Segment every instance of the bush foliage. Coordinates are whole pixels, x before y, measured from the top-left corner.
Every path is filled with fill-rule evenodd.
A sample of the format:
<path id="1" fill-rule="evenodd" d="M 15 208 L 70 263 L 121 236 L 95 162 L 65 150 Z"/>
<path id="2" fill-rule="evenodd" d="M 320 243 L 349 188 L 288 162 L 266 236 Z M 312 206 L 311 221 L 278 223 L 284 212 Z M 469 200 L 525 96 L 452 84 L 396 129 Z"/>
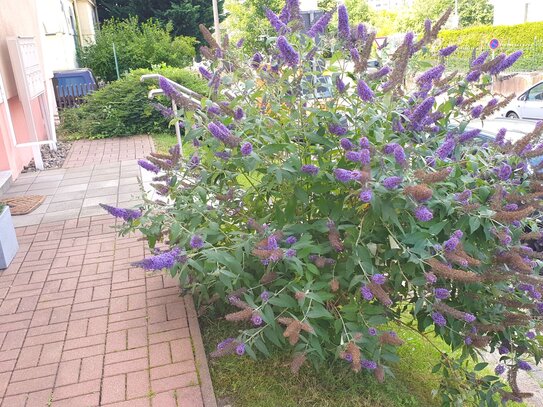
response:
<path id="1" fill-rule="evenodd" d="M 239 336 L 221 341 L 212 357 L 233 354 L 266 357 L 274 347 L 292 355 L 291 371 L 302 373 L 307 360 L 316 366 L 333 359 L 342 359 L 356 372 L 371 372 L 381 383 L 399 358 L 398 349 L 402 344 L 393 327 L 400 324 L 432 345 L 434 335 L 450 347 L 450 353 L 438 349 L 442 360 L 433 369 L 444 376 L 437 394 L 442 405 L 497 405 L 499 400 L 524 398 L 515 381 L 518 369 L 530 370 L 529 357 L 539 362 L 541 352 L 533 331 L 542 311 L 539 255 L 526 244 L 542 236 L 533 217 L 543 191 L 540 174 L 528 170 L 528 158 L 543 154 L 539 141 L 543 125 L 513 145 L 506 140 L 504 130 L 488 142 L 479 137 L 480 131 L 466 127 L 473 117 L 484 118 L 508 102 L 495 100 L 479 106 L 491 77 L 513 63 L 520 55 L 479 56 L 468 76 L 445 75 L 443 66 L 432 67 L 419 75 L 411 70 L 408 60 L 433 41 L 448 15 L 427 26 L 419 42 L 409 33 L 397 50 L 383 55 L 384 68 L 374 73 L 366 69 L 375 36 L 363 25 L 349 26 L 346 8 L 339 6 L 338 32 L 322 34 L 330 17 L 329 13 L 308 32 L 301 32 L 297 1 L 290 0 L 280 16 L 267 13 L 279 36 L 270 54 L 243 55 L 236 47 L 220 49 L 208 33 L 211 50 L 210 72 L 203 66 L 200 73 L 210 80 L 210 89 L 201 102 L 205 109 L 190 103 L 164 80 L 160 83 L 166 93 L 184 105 L 186 137 L 199 147 L 188 159 L 181 159 L 179 149 L 141 161 L 139 165 L 158 174 L 153 185 L 158 194 L 137 211 L 103 206 L 111 213 L 126 220 L 121 233 L 137 230 L 145 236 L 154 254 L 136 264 L 151 270 L 167 269 L 180 280 L 183 289 L 195 293 L 202 311 L 212 303 L 227 310 L 226 320 L 239 325 Z M 502 357 L 495 375 L 485 374 L 480 352 L 499 348 Z M 406 75 L 415 77 L 416 89 L 404 88 Z M 499 376 L 507 369 L 512 392 Z"/>
<path id="2" fill-rule="evenodd" d="M 530 71 L 541 70 L 543 63 L 543 39 L 541 35 L 543 31 L 543 22 L 535 22 L 509 26 L 485 26 L 471 27 L 458 30 L 445 30 L 440 33 L 439 37 L 443 46 L 455 44 L 459 46 L 465 53 L 461 56 L 468 61 L 473 49 L 476 54 L 489 49 L 489 43 L 493 38 L 497 38 L 501 44 L 501 48 L 497 52 L 509 51 L 515 49 L 522 49 L 524 53 L 522 58 L 515 66 L 515 70 L 523 70 Z"/>
<path id="3" fill-rule="evenodd" d="M 136 17 L 131 17 L 125 20 L 110 19 L 104 22 L 96 36 L 96 43 L 85 46 L 79 52 L 80 65 L 90 68 L 96 76 L 105 81 L 111 81 L 117 79 L 113 50 L 113 42 L 116 49 L 120 72 L 124 73 L 137 68 L 150 68 L 155 65 L 164 63 L 173 67 L 183 67 L 189 65 L 195 55 L 196 38 L 180 36 L 172 38 L 173 25 L 169 22 L 164 28 L 158 21 L 151 19 L 140 23 Z"/>
<path id="4" fill-rule="evenodd" d="M 166 118 L 157 110 L 153 106 L 148 97 L 149 90 L 158 86 L 157 81 L 140 82 L 140 78 L 142 74 L 159 73 L 197 92 L 202 92 L 207 90 L 206 82 L 190 71 L 178 68 L 163 67 L 154 70 L 140 69 L 134 70 L 122 78 L 87 96 L 86 102 L 79 107 L 61 111 L 61 123 L 59 130 L 62 134 L 75 138 L 98 138 L 162 132 L 168 129 L 170 118 Z M 160 98 L 164 104 L 169 106 L 169 101 L 164 98 Z"/>

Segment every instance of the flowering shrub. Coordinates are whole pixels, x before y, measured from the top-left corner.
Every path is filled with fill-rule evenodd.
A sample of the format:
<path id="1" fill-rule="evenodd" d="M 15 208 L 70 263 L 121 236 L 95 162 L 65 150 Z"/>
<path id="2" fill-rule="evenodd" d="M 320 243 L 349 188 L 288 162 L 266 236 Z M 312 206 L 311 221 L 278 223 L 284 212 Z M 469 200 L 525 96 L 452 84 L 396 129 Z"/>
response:
<path id="1" fill-rule="evenodd" d="M 240 326 L 240 336 L 222 341 L 213 356 L 228 355 L 268 356 L 272 347 L 292 354 L 292 371 L 296 374 L 307 360 L 316 365 L 332 358 L 343 358 L 355 372 L 370 371 L 382 382 L 398 358 L 397 349 L 403 343 L 393 330 L 397 324 L 420 334 L 431 344 L 434 336 L 442 339 L 451 349 L 434 370 L 443 372 L 442 405 L 461 405 L 475 400 L 480 405 L 496 405 L 495 393 L 505 400 L 524 398 L 516 383 L 517 369 L 529 370 L 528 357 L 541 357 L 533 331 L 542 311 L 539 255 L 527 244 L 542 237 L 534 218 L 543 189 L 539 167 L 528 169 L 529 158 L 543 154 L 543 146 L 537 144 L 543 124 L 513 145 L 502 130 L 493 141 L 480 140 L 479 131 L 466 127 L 472 116 L 485 118 L 508 102 L 494 99 L 475 108 L 486 92 L 489 76 L 509 67 L 520 55 L 501 55 L 489 60 L 487 52 L 474 61 L 469 75 L 445 74 L 443 65 L 415 75 L 409 64 L 410 58 L 433 41 L 450 12 L 434 24 L 427 22 L 421 39 L 408 32 L 398 50 L 381 49 L 383 68 L 369 72 L 367 66 L 375 36 L 362 24 L 351 27 L 345 7 L 338 8 L 338 33 L 325 33 L 330 14 L 326 14 L 306 33 L 302 32 L 296 0 L 291 0 L 281 14 L 266 13 L 278 34 L 269 56 L 258 52 L 247 58 L 236 47 L 217 44 L 205 29 L 210 46 L 203 51 L 211 60 L 199 70 L 209 81 L 210 91 L 197 107 L 165 81 L 160 81 L 166 93 L 184 107 L 186 138 L 198 148 L 193 156 L 183 159 L 177 146 L 166 155 L 154 154 L 141 166 L 158 174 L 153 185 L 160 197 L 147 200 L 140 213 L 105 207 L 111 213 L 126 220 L 123 232 L 138 230 L 146 237 L 155 255 L 137 263 L 148 270 L 168 268 L 186 290 L 193 291 L 202 310 L 212 303 L 229 303 L 234 310 L 224 318 Z M 495 375 L 482 376 L 481 349 L 499 349 L 502 356 Z M 498 376 L 507 370 L 511 392 Z M 408 76 L 414 77 L 414 90 L 404 86 Z"/>

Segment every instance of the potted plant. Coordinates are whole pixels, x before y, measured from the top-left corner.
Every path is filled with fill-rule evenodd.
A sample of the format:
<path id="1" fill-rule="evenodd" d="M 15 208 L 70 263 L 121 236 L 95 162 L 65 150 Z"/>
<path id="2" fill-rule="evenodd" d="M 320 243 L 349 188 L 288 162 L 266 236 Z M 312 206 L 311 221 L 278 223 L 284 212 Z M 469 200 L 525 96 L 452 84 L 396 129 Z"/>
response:
<path id="1" fill-rule="evenodd" d="M 4 269 L 7 268 L 13 259 L 18 249 L 18 244 L 14 226 L 11 217 L 9 206 L 4 204 L 0 203 L 0 269 Z"/>

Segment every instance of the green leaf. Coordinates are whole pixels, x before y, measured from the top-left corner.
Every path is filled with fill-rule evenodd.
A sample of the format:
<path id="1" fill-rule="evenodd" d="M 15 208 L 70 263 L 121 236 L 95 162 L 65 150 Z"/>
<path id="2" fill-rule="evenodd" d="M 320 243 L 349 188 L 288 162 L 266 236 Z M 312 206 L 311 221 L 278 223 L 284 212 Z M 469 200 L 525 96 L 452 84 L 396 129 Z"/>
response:
<path id="1" fill-rule="evenodd" d="M 286 308 L 295 307 L 297 307 L 297 303 L 296 300 L 292 297 L 283 293 L 278 296 L 273 296 L 275 297 L 270 298 L 268 302 L 273 305 Z"/>
<path id="2" fill-rule="evenodd" d="M 486 362 L 482 362 L 477 364 L 474 366 L 474 371 L 480 371 L 484 369 L 488 366 L 488 363 Z"/>
<path id="3" fill-rule="evenodd" d="M 254 344 L 258 350 L 262 353 L 267 356 L 270 356 L 270 353 L 265 344 L 260 337 L 258 337 L 254 340 Z"/>
<path id="4" fill-rule="evenodd" d="M 306 314 L 308 318 L 320 318 L 333 319 L 333 317 L 331 313 L 320 304 L 314 304 L 309 312 Z"/>
<path id="5" fill-rule="evenodd" d="M 480 219 L 477 217 L 471 217 L 469 220 L 470 229 L 471 233 L 474 233 L 479 227 L 481 223 L 480 224 Z"/>

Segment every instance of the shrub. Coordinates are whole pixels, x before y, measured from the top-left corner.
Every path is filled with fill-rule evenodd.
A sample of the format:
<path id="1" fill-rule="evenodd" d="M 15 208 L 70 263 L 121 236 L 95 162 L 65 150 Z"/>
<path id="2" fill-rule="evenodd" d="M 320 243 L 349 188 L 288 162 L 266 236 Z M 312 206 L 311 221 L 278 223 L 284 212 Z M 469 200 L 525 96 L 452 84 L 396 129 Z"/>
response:
<path id="1" fill-rule="evenodd" d="M 238 49 L 216 49 L 211 54 L 225 57 L 211 62 L 211 72 L 201 71 L 212 80 L 211 99 L 201 101 L 208 110 L 193 114 L 191 103 L 186 103 L 186 138 L 200 147 L 191 157 L 181 161 L 178 148 L 173 147 L 169 156 L 153 156 L 139 165 L 159 174 L 152 185 L 164 198 L 149 200 L 137 211 L 104 206 L 110 213 L 127 220 L 120 233 L 137 230 L 145 236 L 154 254 L 136 264 L 148 270 L 168 269 L 179 278 L 183 290 L 193 291 L 202 310 L 213 303 L 227 311 L 226 320 L 239 325 L 239 336 L 221 341 L 212 356 L 237 355 L 268 356 L 273 346 L 291 354 L 294 374 L 308 361 L 317 365 L 338 357 L 357 371 L 372 372 L 380 382 L 399 357 L 396 349 L 403 344 L 394 331 L 394 325 L 404 326 L 432 346 L 434 335 L 451 347 L 449 352 L 441 352 L 441 362 L 433 368 L 444 375 L 437 393 L 443 405 L 497 405 L 495 394 L 507 400 L 525 397 L 516 386 L 517 369 L 530 369 L 526 359 L 534 355 L 539 362 L 541 352 L 533 331 L 542 314 L 539 256 L 526 243 L 542 236 L 533 219 L 543 188 L 540 174 L 527 171 L 528 158 L 543 154 L 539 143 L 543 125 L 513 145 L 505 140 L 504 131 L 485 145 L 478 137 L 480 131 L 466 128 L 473 115 L 484 118 L 504 104 L 496 99 L 478 108 L 491 74 L 499 73 L 518 58 L 518 54 L 486 61 L 481 55 L 469 76 L 445 75 L 441 65 L 416 76 L 415 89 L 404 88 L 409 58 L 431 42 L 448 16 L 426 27 L 426 35 L 416 43 L 408 33 L 397 51 L 385 58 L 382 71 L 366 72 L 374 35 L 363 26 L 349 27 L 346 9 L 339 7 L 338 35 L 314 35 L 324 29 L 328 15 L 307 33 L 300 32 L 294 0 L 288 2 L 288 25 L 269 15 L 279 34 L 272 54 L 240 55 Z M 497 375 L 482 375 L 481 349 L 498 349 L 502 355 Z M 498 375 L 508 369 L 512 393 Z M 212 101 L 226 92 L 231 96 L 227 105 Z M 163 82 L 164 90 L 176 99 L 181 98 Z M 316 99 L 316 90 L 329 96 Z"/>
<path id="2" fill-rule="evenodd" d="M 514 66 L 518 70 L 522 70 L 529 71 L 540 70 L 543 65 L 543 44 L 540 39 L 543 28 L 543 21 L 509 26 L 483 26 L 473 27 L 457 30 L 445 30 L 440 33 L 439 37 L 443 46 L 455 44 L 459 46 L 463 52 L 462 58 L 467 61 L 471 56 L 472 52 L 479 53 L 485 50 L 489 49 L 489 42 L 494 38 L 499 39 L 501 46 L 496 52 L 510 52 L 514 49 L 522 49 L 524 53 L 523 58 Z M 461 54 L 457 54 L 458 59 Z"/>
<path id="3" fill-rule="evenodd" d="M 197 92 L 207 91 L 206 82 L 190 71 L 178 68 L 163 67 L 154 70 L 138 69 L 131 72 L 121 79 L 113 82 L 88 96 L 85 103 L 77 108 L 61 110 L 61 123 L 59 131 L 65 135 L 78 138 L 99 138 L 161 132 L 168 130 L 169 119 L 162 116 L 153 106 L 148 99 L 147 95 L 149 90 L 157 87 L 157 81 L 147 81 L 143 84 L 140 80 L 141 74 L 158 73 Z M 164 98 L 163 103 L 168 104 Z"/>
<path id="4" fill-rule="evenodd" d="M 164 63 L 173 67 L 183 67 L 189 65 L 195 55 L 196 38 L 179 36 L 172 39 L 171 33 L 173 28 L 171 22 L 163 28 L 158 21 L 152 19 L 139 23 L 137 17 L 131 17 L 125 20 L 110 19 L 104 22 L 96 37 L 96 43 L 83 47 L 79 53 L 80 64 L 91 69 L 95 75 L 106 81 L 111 81 L 117 79 L 113 51 L 113 42 L 115 45 L 120 71 L 125 72 L 139 68 L 150 68 L 155 65 Z"/>

